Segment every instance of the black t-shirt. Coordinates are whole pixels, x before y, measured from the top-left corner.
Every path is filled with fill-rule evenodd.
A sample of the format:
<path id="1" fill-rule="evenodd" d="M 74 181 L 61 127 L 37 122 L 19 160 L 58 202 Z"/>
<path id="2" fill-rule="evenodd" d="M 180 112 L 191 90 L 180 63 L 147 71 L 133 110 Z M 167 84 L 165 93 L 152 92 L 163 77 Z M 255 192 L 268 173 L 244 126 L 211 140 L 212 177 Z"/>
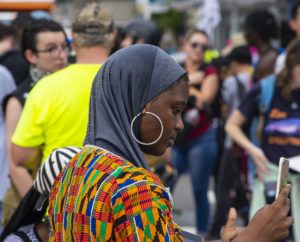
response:
<path id="1" fill-rule="evenodd" d="M 11 73 L 14 78 L 16 86 L 19 86 L 26 78 L 29 74 L 29 65 L 23 57 L 20 51 L 15 50 L 11 50 L 3 54 L 0 58 L 0 64 L 4 65 Z"/>
<path id="2" fill-rule="evenodd" d="M 289 158 L 300 154 L 300 88 L 292 92 L 290 100 L 285 99 L 281 94 L 279 89 L 276 87 L 270 106 L 269 111 L 266 115 L 262 138 L 262 149 L 271 163 L 278 165 L 281 156 Z M 257 85 L 251 90 L 242 102 L 238 110 L 250 121 L 254 117 L 259 115 L 259 111 L 258 100 L 261 89 L 259 85 Z"/>
<path id="3" fill-rule="evenodd" d="M 25 80 L 24 80 L 22 84 L 14 91 L 10 94 L 6 96 L 3 100 L 2 105 L 4 115 L 5 114 L 8 101 L 10 97 L 15 97 L 20 103 L 22 107 L 25 105 L 25 102 L 29 93 L 33 87 L 35 83 L 32 81 L 30 77 L 29 77 Z"/>

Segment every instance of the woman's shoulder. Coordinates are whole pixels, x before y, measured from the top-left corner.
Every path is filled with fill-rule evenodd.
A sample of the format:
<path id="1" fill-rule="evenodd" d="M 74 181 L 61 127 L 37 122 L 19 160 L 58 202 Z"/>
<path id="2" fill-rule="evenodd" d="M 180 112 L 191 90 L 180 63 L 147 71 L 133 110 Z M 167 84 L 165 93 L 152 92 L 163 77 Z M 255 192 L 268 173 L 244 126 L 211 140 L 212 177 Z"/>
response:
<path id="1" fill-rule="evenodd" d="M 126 214 L 130 216 L 135 216 L 135 215 L 147 210 L 151 211 L 155 208 L 168 214 L 172 211 L 173 203 L 173 199 L 169 189 L 165 187 L 157 176 L 153 173 L 143 168 L 134 167 L 133 165 L 129 165 L 121 167 L 117 176 L 115 180 L 116 188 L 113 193 L 111 197 L 111 204 L 116 210 L 122 207 Z"/>
<path id="2" fill-rule="evenodd" d="M 91 161 L 93 160 L 97 160 L 97 164 L 93 166 L 96 169 L 105 170 L 106 173 L 112 176 L 111 182 L 114 182 L 119 189 L 121 189 L 125 186 L 134 186 L 137 184 L 143 183 L 152 186 L 159 186 L 163 189 L 165 189 L 160 179 L 155 174 L 150 171 L 146 169 L 141 167 L 137 167 L 129 161 L 113 153 L 101 148 L 95 146 L 87 145 L 82 150 L 77 156 L 77 160 L 81 160 L 81 163 L 85 163 L 86 158 Z M 78 167 L 79 163 L 73 165 Z"/>

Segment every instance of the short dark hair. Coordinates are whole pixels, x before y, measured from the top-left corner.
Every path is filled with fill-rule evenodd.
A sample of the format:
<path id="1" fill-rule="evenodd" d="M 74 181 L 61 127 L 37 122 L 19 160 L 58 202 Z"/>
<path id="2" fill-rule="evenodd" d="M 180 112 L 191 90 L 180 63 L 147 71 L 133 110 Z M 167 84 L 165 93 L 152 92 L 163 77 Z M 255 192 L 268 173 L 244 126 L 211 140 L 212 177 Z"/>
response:
<path id="1" fill-rule="evenodd" d="M 15 35 L 14 29 L 10 26 L 5 25 L 0 23 L 0 41 L 8 37 L 14 37 Z"/>
<path id="2" fill-rule="evenodd" d="M 300 6 L 300 1 L 295 2 L 292 6 L 291 11 L 291 16 L 293 19 L 297 19 L 296 18 L 298 14 L 298 9 Z"/>
<path id="3" fill-rule="evenodd" d="M 24 56 L 25 51 L 28 49 L 34 52 L 35 53 L 37 53 L 36 44 L 37 46 L 37 35 L 42 32 L 62 32 L 64 35 L 67 42 L 67 37 L 65 32 L 63 28 L 60 24 L 53 20 L 45 19 L 41 19 L 37 20 L 32 20 L 24 29 L 21 40 L 21 50 Z"/>
<path id="4" fill-rule="evenodd" d="M 142 19 L 136 19 L 132 21 L 122 30 L 125 34 L 129 34 L 135 40 L 132 42 L 136 42 L 139 38 L 143 38 L 145 44 L 156 45 L 154 46 L 159 46 L 159 45 L 161 38 L 161 32 L 156 24 L 152 21 L 150 21 Z"/>
<path id="5" fill-rule="evenodd" d="M 260 38 L 266 41 L 270 41 L 272 39 L 276 39 L 278 36 L 279 28 L 275 18 L 268 10 L 261 9 L 263 10 L 258 10 L 254 11 L 247 15 L 245 22 L 245 28 L 249 28 L 255 32 L 260 36 Z"/>
<path id="6" fill-rule="evenodd" d="M 238 46 L 240 47 L 235 47 L 230 53 L 228 56 L 228 61 L 230 62 L 234 61 L 239 63 L 242 64 L 251 64 L 252 62 L 251 53 L 248 47 L 244 46 Z"/>

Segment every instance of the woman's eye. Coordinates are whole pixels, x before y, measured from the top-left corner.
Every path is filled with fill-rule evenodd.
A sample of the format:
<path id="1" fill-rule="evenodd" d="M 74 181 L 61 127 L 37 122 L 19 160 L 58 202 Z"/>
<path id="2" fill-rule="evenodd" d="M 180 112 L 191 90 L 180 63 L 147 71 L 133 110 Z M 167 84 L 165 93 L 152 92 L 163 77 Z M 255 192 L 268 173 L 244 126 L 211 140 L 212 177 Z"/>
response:
<path id="1" fill-rule="evenodd" d="M 181 113 L 183 111 L 181 109 L 177 108 L 178 109 L 173 109 L 173 113 L 176 115 Z"/>

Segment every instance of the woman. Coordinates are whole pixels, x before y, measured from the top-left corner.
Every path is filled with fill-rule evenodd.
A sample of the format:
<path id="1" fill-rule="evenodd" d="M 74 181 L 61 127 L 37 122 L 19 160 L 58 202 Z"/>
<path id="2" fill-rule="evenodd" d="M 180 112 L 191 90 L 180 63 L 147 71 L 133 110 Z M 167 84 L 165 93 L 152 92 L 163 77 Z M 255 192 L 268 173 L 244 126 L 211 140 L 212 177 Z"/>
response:
<path id="1" fill-rule="evenodd" d="M 3 218 L 3 224 L 6 224 L 8 220 L 18 205 L 21 199 L 28 191 L 32 184 L 33 178 L 38 168 L 33 164 L 27 164 L 27 168 L 18 167 L 14 164 L 11 155 L 11 139 L 20 118 L 26 100 L 29 93 L 38 81 L 44 77 L 65 67 L 67 63 L 68 50 L 67 37 L 65 32 L 60 24 L 52 20 L 40 19 L 42 20 L 32 20 L 24 30 L 22 36 L 21 48 L 24 56 L 30 65 L 30 71 L 29 75 L 18 88 L 4 99 L 3 104 L 3 110 L 5 111 L 6 131 L 7 154 L 8 154 L 9 171 L 12 184 L 7 193 L 4 202 L 4 206 L 5 212 Z"/>
<path id="2" fill-rule="evenodd" d="M 56 179 L 50 195 L 49 210 L 51 231 L 50 236 L 51 241 L 182 241 L 181 230 L 174 222 L 172 218 L 172 200 L 171 195 L 158 178 L 148 170 L 143 153 L 157 156 L 163 154 L 168 147 L 173 145 L 177 134 L 183 127 L 181 113 L 185 107 L 188 97 L 188 89 L 186 73 L 175 61 L 159 48 L 149 45 L 133 45 L 119 51 L 112 55 L 102 67 L 94 80 L 90 102 L 89 124 L 84 147 L 70 162 L 66 168 Z M 260 216 L 270 218 L 270 209 L 263 209 L 250 228 L 245 230 L 238 241 L 248 242 L 260 238 L 265 242 L 284 237 L 282 233 L 288 230 L 285 226 L 290 224 L 285 213 L 288 209 L 288 203 L 285 207 L 288 188 L 281 195 L 276 207 L 282 210 L 280 214 L 274 214 L 280 221 L 268 222 Z M 261 225 L 265 231 L 263 235 L 259 235 Z M 274 227 L 281 232 L 272 234 Z M 249 235 L 252 240 L 245 240 Z"/>
<path id="3" fill-rule="evenodd" d="M 190 85 L 189 90 L 189 101 L 187 107 L 183 113 L 183 119 L 186 127 L 176 140 L 176 144 L 172 152 L 172 160 L 180 175 L 189 169 L 193 186 L 193 190 L 196 207 L 196 215 L 197 229 L 198 233 L 203 235 L 207 234 L 209 217 L 209 205 L 207 193 L 209 182 L 209 178 L 213 171 L 214 164 L 217 157 L 217 151 L 216 128 L 213 127 L 211 114 L 212 108 L 212 104 L 217 94 L 218 88 L 218 81 L 217 72 L 215 68 L 209 65 L 204 65 L 204 53 L 208 47 L 208 37 L 205 32 L 198 30 L 192 30 L 187 34 L 185 46 L 185 50 L 187 54 L 186 60 L 183 66 L 189 74 Z"/>
<path id="4" fill-rule="evenodd" d="M 229 119 L 226 125 L 226 131 L 234 140 L 250 154 L 256 167 L 257 178 L 254 182 L 253 193 L 250 215 L 252 215 L 265 204 L 268 199 L 272 200 L 270 196 L 265 196 L 264 191 L 267 192 L 272 185 L 272 183 L 276 183 L 277 179 L 278 166 L 280 157 L 289 157 L 298 156 L 300 152 L 299 140 L 299 131 L 300 111 L 299 107 L 300 103 L 300 40 L 296 39 L 291 43 L 287 49 L 287 58 L 285 63 L 285 67 L 278 77 L 274 77 L 274 92 L 268 108 L 268 112 L 261 114 L 260 101 L 264 98 L 262 85 L 257 85 L 246 97 L 242 102 L 239 108 L 232 115 Z M 299 229 L 300 223 L 300 213 L 296 206 L 300 197 L 299 175 L 290 174 L 289 178 L 293 185 L 292 196 L 293 214 L 295 217 L 295 228 L 294 232 L 296 241 L 300 241 L 300 233 Z M 257 146 L 243 133 L 242 128 L 244 123 L 256 117 L 259 116 L 260 126 L 259 132 L 261 139 L 261 145 Z M 266 83 L 270 78 L 261 80 L 262 83 Z"/>

